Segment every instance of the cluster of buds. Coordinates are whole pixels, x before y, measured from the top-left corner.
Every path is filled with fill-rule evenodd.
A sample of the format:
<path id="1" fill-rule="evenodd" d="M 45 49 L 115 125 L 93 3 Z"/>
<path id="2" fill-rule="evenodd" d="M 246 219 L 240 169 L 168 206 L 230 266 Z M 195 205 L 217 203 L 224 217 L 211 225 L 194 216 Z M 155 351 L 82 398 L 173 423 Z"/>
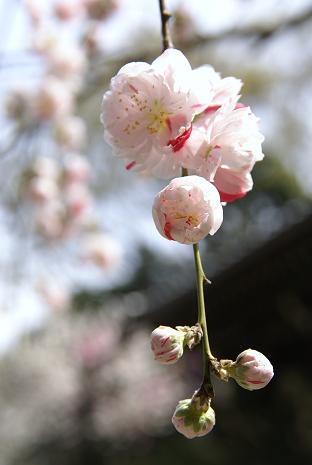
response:
<path id="1" fill-rule="evenodd" d="M 249 390 L 256 390 L 265 387 L 270 381 L 274 374 L 273 367 L 268 359 L 261 353 L 252 349 L 248 349 L 239 354 L 235 362 L 231 360 L 211 360 L 212 369 L 215 375 L 224 381 L 228 381 L 229 378 L 233 378 L 242 388 Z M 191 399 L 184 399 L 179 402 L 172 417 L 172 422 L 177 430 L 189 439 L 206 435 L 212 430 L 215 424 L 215 413 L 211 406 L 212 394 L 212 389 L 207 388 L 204 381 L 200 389 L 196 391 Z M 177 362 L 182 356 L 186 346 L 191 349 L 196 345 L 200 343 L 202 336 L 202 332 L 199 323 L 191 328 L 186 326 L 173 328 L 165 326 L 160 326 L 153 331 L 151 335 L 151 348 L 154 354 L 155 360 L 164 365 L 169 365 Z"/>

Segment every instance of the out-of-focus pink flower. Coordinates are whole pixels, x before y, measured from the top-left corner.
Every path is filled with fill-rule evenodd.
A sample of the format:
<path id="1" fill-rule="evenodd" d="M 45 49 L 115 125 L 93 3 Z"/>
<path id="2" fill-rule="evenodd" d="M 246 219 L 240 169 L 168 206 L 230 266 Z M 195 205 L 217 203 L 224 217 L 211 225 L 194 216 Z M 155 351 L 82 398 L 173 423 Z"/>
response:
<path id="1" fill-rule="evenodd" d="M 42 202 L 47 202 L 57 198 L 59 191 L 58 185 L 56 183 L 53 179 L 45 177 L 34 177 L 31 181 L 29 187 L 29 192 L 32 198 L 37 201 Z"/>
<path id="2" fill-rule="evenodd" d="M 68 115 L 72 113 L 74 104 L 72 92 L 61 80 L 52 76 L 49 76 L 44 79 L 36 94 L 34 102 L 34 113 L 36 118 L 40 120 L 54 120 Z"/>
<path id="3" fill-rule="evenodd" d="M 81 248 L 81 257 L 85 260 L 91 261 L 100 268 L 105 269 L 115 266 L 120 262 L 122 254 L 120 243 L 110 236 L 106 234 L 98 233 L 91 233 L 86 237 L 82 243 Z"/>
<path id="4" fill-rule="evenodd" d="M 215 413 L 210 404 L 207 409 L 202 409 L 196 400 L 192 399 L 184 399 L 179 402 L 172 417 L 172 422 L 177 431 L 184 435 L 186 438 L 191 439 L 203 436 L 209 433 L 213 428 L 215 424 Z"/>
<path id="5" fill-rule="evenodd" d="M 190 135 L 192 130 L 191 124 L 195 115 L 204 110 L 209 104 L 211 97 L 209 90 L 209 83 L 203 88 L 197 85 L 197 75 L 194 75 L 189 62 L 180 51 L 173 49 L 167 50 L 151 64 L 138 62 L 125 65 L 112 80 L 110 90 L 104 94 L 102 118 L 105 139 L 112 146 L 114 153 L 128 161 L 127 167 L 165 178 L 169 178 L 180 173 L 180 168 L 183 164 L 179 151 Z"/>
<path id="6" fill-rule="evenodd" d="M 242 387 L 249 390 L 257 390 L 266 386 L 272 378 L 274 374 L 273 367 L 269 360 L 261 353 L 252 349 L 248 349 L 239 354 L 234 364 L 229 369 L 229 375 L 234 378 L 237 383 Z"/>
<path id="7" fill-rule="evenodd" d="M 57 161 L 51 158 L 45 157 L 39 157 L 34 163 L 33 168 L 32 166 L 32 171 L 35 175 L 39 177 L 43 177 L 55 180 L 60 176 L 60 169 L 58 164 Z"/>
<path id="8" fill-rule="evenodd" d="M 174 179 L 161 192 L 156 195 L 153 207 L 153 216 L 155 224 L 160 234 L 170 240 L 174 240 L 183 244 L 194 244 L 198 242 L 208 234 L 212 235 L 218 230 L 222 223 L 223 219 L 223 212 L 218 191 L 213 185 L 203 178 L 198 176 L 188 176 Z"/>
<path id="9" fill-rule="evenodd" d="M 71 183 L 82 183 L 88 180 L 90 176 L 90 165 L 86 158 L 80 155 L 76 154 L 71 154 L 66 157 L 64 167 L 64 173 L 66 182 Z"/>
<path id="10" fill-rule="evenodd" d="M 40 0 L 24 0 L 24 4 L 30 16 L 33 26 L 36 27 L 40 26 L 41 22 L 42 22 L 43 12 L 40 4 Z"/>
<path id="11" fill-rule="evenodd" d="M 51 49 L 48 56 L 49 64 L 49 72 L 53 75 L 57 76 L 63 79 L 77 78 L 81 78 L 82 73 L 85 71 L 87 63 L 85 55 L 82 49 L 76 46 L 64 46 L 62 43 Z"/>
<path id="12" fill-rule="evenodd" d="M 53 49 L 58 46 L 58 37 L 56 29 L 50 28 L 45 25 L 35 30 L 32 39 L 32 46 L 33 50 L 39 54 L 46 55 L 48 56 Z"/>
<path id="13" fill-rule="evenodd" d="M 55 137 L 58 143 L 66 148 L 66 149 L 74 151 L 79 150 L 85 145 L 86 139 L 86 125 L 83 119 L 76 116 L 68 116 L 61 119 L 56 122 L 55 131 Z"/>
<path id="14" fill-rule="evenodd" d="M 38 208 L 35 215 L 35 223 L 38 230 L 41 234 L 49 239 L 59 239 L 63 237 L 64 233 L 64 227 L 66 219 L 66 210 L 62 202 L 57 200 L 44 203 L 42 207 Z"/>
<path id="15" fill-rule="evenodd" d="M 88 189 L 84 184 L 76 182 L 77 183 L 72 183 L 67 186 L 64 192 L 64 198 L 65 204 L 68 210 L 69 215 L 74 218 L 77 218 L 84 214 L 90 208 L 91 204 L 91 197 L 90 193 Z"/>
<path id="16" fill-rule="evenodd" d="M 54 8 L 54 12 L 57 18 L 63 21 L 66 21 L 71 19 L 77 16 L 81 11 L 81 2 L 78 0 L 59 0 L 55 3 Z"/>
<path id="17" fill-rule="evenodd" d="M 91 19 L 100 20 L 104 20 L 118 8 L 119 4 L 117 0 L 83 0 L 83 5 L 85 6 L 87 13 Z"/>
<path id="18" fill-rule="evenodd" d="M 51 309 L 55 311 L 62 311 L 69 307 L 71 295 L 68 288 L 61 284 L 51 280 L 52 279 L 40 279 L 36 286 L 37 290 L 41 296 Z"/>
<path id="19" fill-rule="evenodd" d="M 169 365 L 177 362 L 179 358 L 181 358 L 183 354 L 183 347 L 184 343 L 185 333 L 170 327 L 161 325 L 157 328 L 151 333 L 151 348 L 154 354 L 154 357 L 159 363 Z"/>
<path id="20" fill-rule="evenodd" d="M 100 330 L 95 330 L 91 333 L 85 336 L 82 341 L 79 342 L 77 353 L 79 359 L 85 367 L 92 368 L 110 359 L 116 352 L 120 336 L 120 331 L 112 326 L 107 326 Z"/>

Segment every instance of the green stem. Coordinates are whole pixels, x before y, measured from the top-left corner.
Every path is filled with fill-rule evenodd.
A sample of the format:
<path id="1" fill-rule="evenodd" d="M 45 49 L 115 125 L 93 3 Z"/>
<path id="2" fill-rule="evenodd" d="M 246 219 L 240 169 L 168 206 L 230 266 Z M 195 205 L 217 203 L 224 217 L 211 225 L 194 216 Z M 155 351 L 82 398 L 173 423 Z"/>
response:
<path id="1" fill-rule="evenodd" d="M 213 390 L 210 375 L 211 361 L 215 359 L 211 351 L 209 341 L 207 325 L 205 308 L 204 289 L 204 283 L 206 279 L 203 269 L 199 249 L 198 243 L 193 245 L 194 256 L 196 273 L 197 289 L 198 307 L 198 321 L 201 327 L 203 334 L 202 344 L 203 352 L 203 365 L 204 373 L 203 388 L 212 398 L 213 394 Z"/>

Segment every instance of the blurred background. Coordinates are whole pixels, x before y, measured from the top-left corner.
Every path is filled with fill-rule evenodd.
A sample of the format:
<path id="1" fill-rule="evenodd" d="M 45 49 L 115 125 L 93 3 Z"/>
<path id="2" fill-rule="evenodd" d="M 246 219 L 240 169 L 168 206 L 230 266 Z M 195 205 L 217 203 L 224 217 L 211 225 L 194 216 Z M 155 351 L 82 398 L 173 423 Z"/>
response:
<path id="1" fill-rule="evenodd" d="M 0 465 L 83 465 L 123 465 L 190 464 L 225 465 L 234 464 L 312 463 L 312 403 L 309 349 L 311 336 L 312 194 L 311 120 L 312 110 L 312 2 L 307 0 L 219 0 L 167 1 L 172 14 L 171 29 L 175 46 L 184 51 L 194 67 L 210 62 L 222 76 L 234 76 L 243 79 L 242 101 L 260 118 L 266 158 L 253 169 L 254 189 L 245 198 L 225 206 L 222 229 L 201 244 L 204 267 L 213 284 L 206 289 L 209 327 L 214 355 L 232 359 L 249 346 L 266 354 L 275 366 L 275 377 L 264 391 L 246 392 L 233 383 L 215 382 L 217 425 L 209 436 L 191 442 L 176 433 L 171 424 L 171 415 L 178 400 L 190 397 L 201 380 L 200 350 L 195 349 L 171 368 L 156 365 L 149 348 L 149 332 L 157 325 L 192 325 L 196 320 L 195 279 L 191 248 L 164 240 L 156 231 L 150 214 L 154 196 L 166 183 L 127 171 L 105 143 L 99 117 L 102 96 L 119 67 L 130 61 L 151 61 L 161 53 L 160 21 L 157 0 L 0 0 L 0 117 L 1 121 L 0 146 Z"/>

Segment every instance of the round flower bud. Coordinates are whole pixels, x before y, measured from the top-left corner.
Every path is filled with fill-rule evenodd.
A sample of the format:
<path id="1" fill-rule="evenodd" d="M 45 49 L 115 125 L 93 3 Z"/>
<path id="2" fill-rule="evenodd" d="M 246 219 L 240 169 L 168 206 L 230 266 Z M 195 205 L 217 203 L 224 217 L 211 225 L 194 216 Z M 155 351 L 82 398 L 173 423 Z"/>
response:
<path id="1" fill-rule="evenodd" d="M 183 353 L 183 345 L 185 336 L 184 332 L 179 331 L 167 326 L 160 326 L 154 330 L 151 335 L 151 348 L 154 353 L 154 359 L 163 364 L 172 364 L 178 361 L 178 359 L 182 357 Z"/>
<path id="2" fill-rule="evenodd" d="M 172 422 L 177 431 L 184 435 L 186 438 L 190 439 L 203 436 L 209 433 L 213 428 L 215 424 L 215 412 L 209 404 L 207 409 L 200 406 L 198 401 L 198 399 L 187 399 L 179 401 L 172 418 Z"/>
<path id="3" fill-rule="evenodd" d="M 256 390 L 265 387 L 271 380 L 274 374 L 273 367 L 269 360 L 261 353 L 252 349 L 248 349 L 239 354 L 234 364 L 229 369 L 229 375 L 234 378 L 237 383 L 242 387 L 249 390 Z"/>
<path id="4" fill-rule="evenodd" d="M 187 176 L 173 179 L 168 186 L 158 193 L 155 198 L 153 208 L 153 217 L 156 227 L 161 235 L 170 240 L 174 240 L 183 244 L 194 244 L 198 242 L 208 234 L 212 235 L 218 230 L 222 223 L 223 219 L 223 212 L 218 191 L 210 182 L 199 176 Z"/>

